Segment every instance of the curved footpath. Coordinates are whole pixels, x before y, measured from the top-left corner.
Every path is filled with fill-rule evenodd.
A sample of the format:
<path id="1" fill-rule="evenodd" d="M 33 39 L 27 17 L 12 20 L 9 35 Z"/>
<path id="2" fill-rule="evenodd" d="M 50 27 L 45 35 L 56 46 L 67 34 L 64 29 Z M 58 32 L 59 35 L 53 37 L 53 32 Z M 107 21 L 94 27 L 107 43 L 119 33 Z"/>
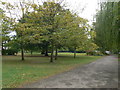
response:
<path id="1" fill-rule="evenodd" d="M 67 72 L 62 73 L 54 76 L 47 79 L 44 79 L 34 83 L 25 85 L 24 84 L 23 88 L 118 88 L 118 61 L 116 56 L 108 56 L 101 58 L 96 61 L 89 64 L 84 65 L 74 69 Z"/>

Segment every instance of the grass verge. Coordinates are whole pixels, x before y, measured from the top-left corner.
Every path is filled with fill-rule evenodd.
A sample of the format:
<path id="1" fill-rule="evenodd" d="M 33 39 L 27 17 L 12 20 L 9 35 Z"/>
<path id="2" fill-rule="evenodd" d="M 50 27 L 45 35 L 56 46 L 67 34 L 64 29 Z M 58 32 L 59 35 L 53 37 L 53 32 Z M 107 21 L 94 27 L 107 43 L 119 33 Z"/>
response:
<path id="1" fill-rule="evenodd" d="M 99 56 L 86 56 L 82 54 L 77 54 L 77 56 L 74 60 L 73 55 L 74 54 L 64 53 L 60 53 L 58 59 L 53 63 L 49 63 L 49 57 L 25 57 L 25 61 L 21 61 L 20 59 L 22 58 L 19 56 L 3 56 L 2 75 L 3 73 L 2 78 L 3 81 L 2 86 L 4 88 L 15 88 L 25 84 L 33 82 L 44 78 L 48 78 L 49 77 L 65 71 L 67 71 L 76 67 L 77 66 L 83 65 L 94 61 L 101 57 Z"/>

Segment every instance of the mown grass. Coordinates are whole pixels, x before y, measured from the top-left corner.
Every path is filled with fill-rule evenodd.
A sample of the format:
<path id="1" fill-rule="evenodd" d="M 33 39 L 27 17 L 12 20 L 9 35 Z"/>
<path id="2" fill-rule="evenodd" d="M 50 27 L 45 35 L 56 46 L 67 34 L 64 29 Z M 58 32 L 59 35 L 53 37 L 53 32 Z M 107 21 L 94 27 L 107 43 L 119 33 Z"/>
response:
<path id="1" fill-rule="evenodd" d="M 25 57 L 25 61 L 21 61 L 20 59 L 22 58 L 19 56 L 4 56 L 2 57 L 3 61 L 2 70 L 2 80 L 3 88 L 14 88 L 19 87 L 27 83 L 33 82 L 44 78 L 47 78 L 54 75 L 71 69 L 77 66 L 83 65 L 94 61 L 101 57 L 99 56 L 86 56 L 83 54 L 77 54 L 77 56 L 74 60 L 73 55 L 73 53 L 59 53 L 59 55 L 58 60 L 53 63 L 49 63 L 49 58 L 51 57 Z"/>

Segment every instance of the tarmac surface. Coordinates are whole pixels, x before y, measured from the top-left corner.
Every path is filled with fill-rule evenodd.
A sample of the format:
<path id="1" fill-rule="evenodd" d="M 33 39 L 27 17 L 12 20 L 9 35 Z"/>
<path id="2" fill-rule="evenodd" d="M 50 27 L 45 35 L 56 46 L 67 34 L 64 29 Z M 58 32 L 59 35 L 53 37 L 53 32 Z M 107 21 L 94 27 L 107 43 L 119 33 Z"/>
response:
<path id="1" fill-rule="evenodd" d="M 118 88 L 118 63 L 117 56 L 106 56 L 93 62 L 76 68 L 72 70 L 66 72 L 53 76 L 46 79 L 41 80 L 34 83 L 28 84 L 23 86 L 23 88 Z"/>

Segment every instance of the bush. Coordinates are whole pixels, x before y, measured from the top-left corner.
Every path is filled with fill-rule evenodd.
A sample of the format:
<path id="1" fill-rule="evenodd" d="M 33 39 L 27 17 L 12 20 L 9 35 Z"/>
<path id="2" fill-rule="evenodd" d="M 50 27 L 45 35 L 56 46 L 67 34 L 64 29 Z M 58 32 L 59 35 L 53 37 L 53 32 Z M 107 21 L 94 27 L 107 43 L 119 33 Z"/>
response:
<path id="1" fill-rule="evenodd" d="M 94 55 L 94 52 L 92 51 L 90 51 L 85 53 L 88 55 Z"/>
<path id="2" fill-rule="evenodd" d="M 4 50 L 2 50 L 2 55 L 7 55 L 7 50 L 2 49 Z"/>
<path id="3" fill-rule="evenodd" d="M 103 56 L 104 54 L 100 52 L 95 52 L 95 54 L 93 55 L 99 56 Z"/>
<path id="4" fill-rule="evenodd" d="M 90 51 L 85 53 L 88 55 L 92 55 L 97 56 L 102 56 L 103 55 L 100 51 L 94 52 L 96 51 Z"/>
<path id="5" fill-rule="evenodd" d="M 2 55 L 15 55 L 15 52 L 17 55 L 18 51 L 17 49 L 8 49 L 6 50 L 2 50 Z"/>

